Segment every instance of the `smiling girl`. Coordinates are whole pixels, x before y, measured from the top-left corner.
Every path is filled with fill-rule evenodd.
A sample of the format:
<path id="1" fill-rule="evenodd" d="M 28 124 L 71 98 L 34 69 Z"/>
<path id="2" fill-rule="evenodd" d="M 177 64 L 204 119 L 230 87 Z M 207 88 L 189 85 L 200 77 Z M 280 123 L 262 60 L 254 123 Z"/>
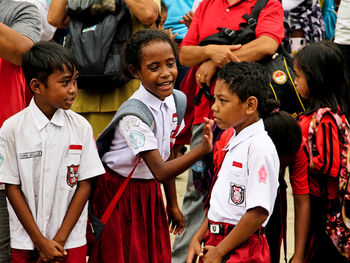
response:
<path id="1" fill-rule="evenodd" d="M 176 60 L 176 47 L 167 34 L 159 30 L 150 29 L 139 31 L 133 35 L 127 43 L 125 50 L 125 58 L 129 71 L 133 77 L 141 81 L 140 88 L 129 98 L 140 100 L 146 105 L 154 116 L 155 126 L 153 130 L 139 118 L 133 115 L 127 115 L 118 122 L 115 129 L 114 138 L 111 142 L 109 151 L 103 155 L 102 160 L 106 166 L 107 173 L 98 179 L 95 192 L 92 201 L 94 212 L 98 217 L 102 215 L 114 194 L 133 168 L 141 156 L 141 161 L 137 166 L 126 189 L 102 233 L 98 243 L 93 249 L 89 262 L 116 262 L 120 263 L 129 262 L 170 263 L 171 259 L 169 228 L 168 221 L 171 225 L 170 232 L 182 233 L 185 223 L 177 203 L 174 178 L 183 172 L 206 154 L 212 150 L 212 135 L 211 130 L 213 121 L 206 120 L 202 143 L 196 148 L 179 158 L 171 160 L 172 152 L 171 143 L 177 132 L 176 110 L 173 89 L 177 75 Z M 167 206 L 165 211 L 159 183 L 163 183 L 167 202 Z"/>

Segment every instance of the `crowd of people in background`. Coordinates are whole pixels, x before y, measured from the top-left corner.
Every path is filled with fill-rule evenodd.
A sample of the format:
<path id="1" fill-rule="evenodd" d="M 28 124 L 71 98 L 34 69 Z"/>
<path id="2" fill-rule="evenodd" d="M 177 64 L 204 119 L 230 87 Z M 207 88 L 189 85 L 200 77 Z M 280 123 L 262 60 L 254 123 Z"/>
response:
<path id="1" fill-rule="evenodd" d="M 288 167 L 295 208 L 294 244 L 293 255 L 288 261 L 292 263 L 307 262 L 348 262 L 350 258 L 350 234 L 340 248 L 333 241 L 350 229 L 343 229 L 330 237 L 326 230 L 329 226 L 328 213 L 338 209 L 340 177 L 346 179 L 348 138 L 350 94 L 350 0 L 268 0 L 254 23 L 255 38 L 238 44 L 202 43 L 221 28 L 241 31 L 258 0 L 0 0 L 0 262 L 65 262 L 69 263 L 130 262 L 160 263 L 223 262 L 280 262 L 281 246 L 286 247 L 286 188 L 285 175 Z M 87 23 L 82 32 L 94 32 L 96 25 L 85 22 L 91 15 L 98 22 L 109 14 L 117 18 L 119 4 L 126 5 L 131 33 L 120 49 L 125 83 L 118 86 L 86 88 L 79 86 L 79 57 L 65 47 L 75 19 Z M 286 110 L 279 101 L 269 97 L 271 77 L 262 63 L 280 51 L 282 46 L 293 60 L 294 81 L 296 90 L 305 103 L 305 110 L 296 116 Z M 188 179 L 182 208 L 178 204 L 175 178 L 187 170 Z M 350 211 L 345 210 L 342 215 L 349 220 Z M 176 235 L 172 246 L 169 233 Z M 100 229 L 96 229 L 95 220 L 100 222 Z"/>

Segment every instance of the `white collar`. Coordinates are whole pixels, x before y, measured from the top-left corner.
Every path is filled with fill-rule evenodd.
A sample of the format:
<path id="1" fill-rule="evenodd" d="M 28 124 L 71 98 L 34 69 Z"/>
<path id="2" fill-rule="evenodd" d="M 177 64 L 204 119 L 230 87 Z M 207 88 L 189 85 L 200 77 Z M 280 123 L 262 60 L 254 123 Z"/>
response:
<path id="1" fill-rule="evenodd" d="M 49 122 L 57 126 L 63 126 L 64 124 L 64 110 L 60 109 L 57 109 L 53 116 L 51 120 L 49 120 L 36 104 L 34 100 L 34 98 L 33 97 L 28 107 L 31 113 L 35 124 L 38 129 L 38 130 L 42 130 Z"/>
<path id="2" fill-rule="evenodd" d="M 222 149 L 225 150 L 229 150 L 231 149 L 243 141 L 244 141 L 250 137 L 258 133 L 265 131 L 264 124 L 262 119 L 259 119 L 258 121 L 246 127 L 242 130 L 240 131 L 238 135 L 237 136 L 235 131 L 234 134 L 231 138 L 227 145 Z"/>
<path id="3" fill-rule="evenodd" d="M 141 83 L 138 91 L 137 98 L 143 101 L 144 101 L 148 102 L 146 104 L 152 108 L 156 110 L 160 110 L 162 106 L 162 105 L 166 105 L 167 107 L 171 108 L 171 95 L 165 98 L 163 101 L 159 99 L 149 91 L 148 91 Z"/>

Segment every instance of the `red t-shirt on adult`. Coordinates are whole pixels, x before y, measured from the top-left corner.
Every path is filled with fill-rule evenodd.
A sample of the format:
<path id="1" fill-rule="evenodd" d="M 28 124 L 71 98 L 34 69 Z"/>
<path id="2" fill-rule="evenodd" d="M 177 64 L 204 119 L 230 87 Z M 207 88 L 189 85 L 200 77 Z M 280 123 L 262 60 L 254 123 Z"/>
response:
<path id="1" fill-rule="evenodd" d="M 0 58 L 0 103 L 1 107 L 0 114 L 0 128 L 4 121 L 8 118 L 25 108 L 27 104 L 26 101 L 26 84 L 24 76 L 21 67 L 13 64 L 4 59 Z"/>
<path id="2" fill-rule="evenodd" d="M 250 14 L 257 0 L 241 0 L 234 4 L 230 5 L 228 4 L 227 0 L 203 0 L 193 15 L 193 19 L 190 27 L 186 35 L 181 44 L 181 46 L 196 46 L 205 38 L 213 34 L 218 32 L 216 28 L 219 27 L 229 28 L 235 30 L 239 30 L 239 24 L 245 22 L 245 21 L 242 15 L 246 14 Z M 284 16 L 283 9 L 281 3 L 277 0 L 269 0 L 264 8 L 260 13 L 255 31 L 257 38 L 264 36 L 268 36 L 272 38 L 280 45 L 282 40 L 284 37 L 284 24 L 283 26 Z M 202 97 L 200 104 L 194 108 L 194 120 L 193 124 L 198 124 L 203 123 L 203 117 L 207 117 L 211 112 L 209 102 L 208 100 Z M 215 82 L 213 80 L 211 88 L 211 93 L 213 93 Z M 199 89 L 199 86 L 196 87 L 196 93 Z"/>

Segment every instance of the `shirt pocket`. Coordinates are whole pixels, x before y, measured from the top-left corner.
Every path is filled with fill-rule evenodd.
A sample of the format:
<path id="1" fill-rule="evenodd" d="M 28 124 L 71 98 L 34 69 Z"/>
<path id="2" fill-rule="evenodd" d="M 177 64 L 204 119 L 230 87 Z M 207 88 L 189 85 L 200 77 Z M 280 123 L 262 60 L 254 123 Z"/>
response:
<path id="1" fill-rule="evenodd" d="M 80 161 L 82 149 L 69 149 L 67 154 L 64 159 L 64 168 L 62 176 L 60 176 L 60 183 L 59 181 L 60 188 L 68 190 L 75 190 L 79 177 L 79 173 Z"/>

